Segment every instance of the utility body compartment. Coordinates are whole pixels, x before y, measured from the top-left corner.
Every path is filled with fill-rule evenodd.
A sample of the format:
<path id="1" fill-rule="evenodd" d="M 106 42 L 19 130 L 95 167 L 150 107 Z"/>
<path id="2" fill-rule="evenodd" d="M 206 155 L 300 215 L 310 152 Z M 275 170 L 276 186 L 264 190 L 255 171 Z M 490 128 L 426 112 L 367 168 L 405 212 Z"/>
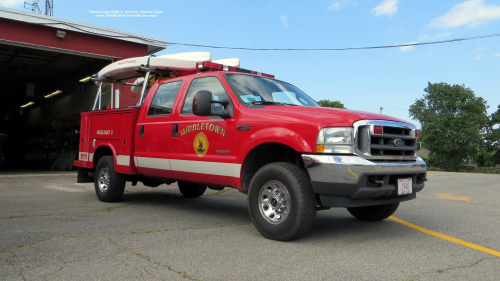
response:
<path id="1" fill-rule="evenodd" d="M 81 113 L 81 135 L 79 153 L 79 159 L 75 161 L 75 165 L 83 168 L 94 168 L 97 163 L 93 162 L 96 155 L 105 151 L 100 152 L 100 150 L 111 150 L 115 159 L 115 168 L 117 172 L 128 174 L 136 174 L 137 172 L 133 161 L 134 133 L 135 125 L 141 108 L 126 108 L 124 109 L 94 111 Z"/>

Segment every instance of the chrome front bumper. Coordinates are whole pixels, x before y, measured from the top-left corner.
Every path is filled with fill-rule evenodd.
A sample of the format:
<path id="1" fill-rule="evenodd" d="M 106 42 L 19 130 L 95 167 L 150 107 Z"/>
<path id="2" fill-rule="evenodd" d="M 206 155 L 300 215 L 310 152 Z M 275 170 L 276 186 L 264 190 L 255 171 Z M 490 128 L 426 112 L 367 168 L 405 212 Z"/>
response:
<path id="1" fill-rule="evenodd" d="M 362 206 L 386 204 L 404 201 L 415 198 L 415 193 L 423 189 L 426 173 L 426 163 L 418 156 L 416 161 L 408 162 L 373 162 L 358 156 L 343 156 L 303 154 L 302 158 L 306 166 L 310 176 L 314 193 L 320 195 L 323 205 L 329 205 L 324 207 L 343 207 Z M 409 196 L 397 196 L 397 178 L 412 178 L 413 194 Z M 322 201 L 330 202 L 326 204 Z M 335 200 L 329 200 L 335 197 Z"/>

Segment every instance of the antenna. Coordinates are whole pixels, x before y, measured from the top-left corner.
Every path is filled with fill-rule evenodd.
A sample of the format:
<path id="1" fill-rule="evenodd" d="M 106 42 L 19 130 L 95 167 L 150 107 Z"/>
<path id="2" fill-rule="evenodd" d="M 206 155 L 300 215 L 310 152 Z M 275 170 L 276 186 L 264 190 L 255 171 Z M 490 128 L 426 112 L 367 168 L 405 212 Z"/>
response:
<path id="1" fill-rule="evenodd" d="M 39 0 L 33 0 L 33 3 L 24 2 L 24 8 L 27 9 L 31 10 L 32 12 L 42 14 L 42 13 L 38 5 Z"/>
<path id="2" fill-rule="evenodd" d="M 254 38 L 253 50 L 254 48 L 253 53 L 253 59 L 252 72 L 254 71 L 254 67 L 255 55 L 255 40 Z M 253 89 L 254 75 L 252 74 L 251 92 L 251 96 L 253 96 Z M 251 103 L 251 108 L 253 104 L 254 103 Z"/>
<path id="3" fill-rule="evenodd" d="M 53 0 L 45 0 L 45 13 L 42 13 L 41 8 L 40 10 L 39 4 L 40 0 L 33 0 L 33 2 L 32 3 L 24 2 L 24 8 L 30 10 L 35 13 L 44 14 L 49 16 L 53 16 L 53 10 L 54 6 L 53 4 Z"/>

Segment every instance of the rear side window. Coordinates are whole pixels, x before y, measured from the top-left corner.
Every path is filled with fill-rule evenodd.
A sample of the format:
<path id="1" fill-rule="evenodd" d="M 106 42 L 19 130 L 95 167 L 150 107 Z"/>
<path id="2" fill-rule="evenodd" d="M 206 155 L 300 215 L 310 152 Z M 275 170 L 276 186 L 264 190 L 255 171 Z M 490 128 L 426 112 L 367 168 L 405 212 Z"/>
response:
<path id="1" fill-rule="evenodd" d="M 148 116 L 163 115 L 170 115 L 174 102 L 183 81 L 174 81 L 176 82 L 165 83 L 161 84 L 156 92 L 147 114 Z"/>
<path id="2" fill-rule="evenodd" d="M 182 113 L 187 114 L 192 114 L 192 105 L 193 99 L 195 95 L 198 91 L 205 90 L 212 91 L 212 100 L 225 100 L 230 101 L 229 95 L 227 93 L 218 78 L 211 76 L 209 77 L 205 77 L 193 79 L 188 92 L 185 99 L 183 108 Z M 211 110 L 212 114 L 218 114 L 223 112 L 224 108 L 221 104 L 212 104 Z"/>

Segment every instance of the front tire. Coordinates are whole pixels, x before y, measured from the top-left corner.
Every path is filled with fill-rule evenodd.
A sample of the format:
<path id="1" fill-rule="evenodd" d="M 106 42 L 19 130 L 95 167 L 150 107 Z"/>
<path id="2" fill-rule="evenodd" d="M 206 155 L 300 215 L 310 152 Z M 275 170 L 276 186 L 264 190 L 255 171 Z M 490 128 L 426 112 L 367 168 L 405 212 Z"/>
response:
<path id="1" fill-rule="evenodd" d="M 357 207 L 347 208 L 348 211 L 356 218 L 360 220 L 369 221 L 379 221 L 387 218 L 393 214 L 397 209 L 400 203 L 392 203 L 394 204 L 379 205 L 375 206 Z"/>
<path id="2" fill-rule="evenodd" d="M 307 174 L 301 169 L 293 164 L 279 162 L 266 165 L 259 169 L 254 176 L 250 184 L 248 195 L 248 203 L 249 211 L 253 224 L 264 237 L 275 240 L 284 241 L 295 239 L 307 232 L 312 226 L 316 215 L 317 205 L 315 197 Z"/>
<path id="3" fill-rule="evenodd" d="M 123 195 L 126 183 L 125 175 L 116 172 L 114 166 L 114 160 L 113 156 L 103 156 L 99 161 L 97 165 L 95 174 L 94 178 L 95 188 L 96 194 L 99 200 L 105 202 L 112 202 L 119 201 Z"/>
<path id="4" fill-rule="evenodd" d="M 190 198 L 194 198 L 202 196 L 205 192 L 208 186 L 204 185 L 186 182 L 178 182 L 178 186 L 180 191 L 183 195 L 185 197 Z"/>

